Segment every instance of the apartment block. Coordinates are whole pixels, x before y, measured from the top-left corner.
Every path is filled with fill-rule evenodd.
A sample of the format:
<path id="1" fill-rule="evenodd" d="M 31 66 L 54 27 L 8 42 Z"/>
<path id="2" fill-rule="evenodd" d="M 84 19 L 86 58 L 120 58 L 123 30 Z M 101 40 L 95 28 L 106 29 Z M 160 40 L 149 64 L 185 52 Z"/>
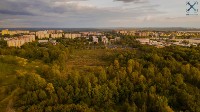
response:
<path id="1" fill-rule="evenodd" d="M 137 32 L 136 31 L 135 36 L 143 36 L 141 37 L 149 36 L 149 33 L 147 32 Z"/>
<path id="2" fill-rule="evenodd" d="M 57 30 L 56 33 L 63 33 L 63 30 Z"/>
<path id="3" fill-rule="evenodd" d="M 26 43 L 35 41 L 35 35 L 25 35 L 21 37 L 18 37 L 7 39 L 7 43 L 8 47 L 20 47 Z"/>
<path id="4" fill-rule="evenodd" d="M 10 35 L 23 34 L 28 34 L 30 32 L 28 31 L 24 31 L 20 30 L 14 31 L 10 31 L 7 29 L 3 30 L 2 31 L 2 35 L 6 35 L 6 34 Z"/>
<path id="5" fill-rule="evenodd" d="M 50 38 L 50 36 L 46 30 L 44 31 L 40 31 L 36 32 L 36 37 L 37 35 L 38 39 L 49 38 Z"/>
<path id="6" fill-rule="evenodd" d="M 2 35 L 4 35 L 9 34 L 9 30 L 7 29 L 3 30 L 2 31 Z"/>
<path id="7" fill-rule="evenodd" d="M 50 35 L 48 34 L 39 34 L 37 35 L 38 39 L 49 38 L 50 38 Z"/>
<path id="8" fill-rule="evenodd" d="M 74 34 L 70 33 L 66 33 L 64 37 L 67 38 L 73 39 L 79 37 L 81 37 L 81 34 L 77 34 L 73 33 Z"/>
<path id="9" fill-rule="evenodd" d="M 29 34 L 29 31 L 25 31 L 24 29 L 24 31 L 20 30 L 17 30 L 16 33 L 19 34 Z"/>
<path id="10" fill-rule="evenodd" d="M 55 34 L 56 32 L 56 30 L 47 30 L 47 33 L 50 34 Z"/>
<path id="11" fill-rule="evenodd" d="M 57 33 L 59 34 L 51 34 L 51 38 L 62 38 L 63 36 L 63 34 L 61 33 Z"/>

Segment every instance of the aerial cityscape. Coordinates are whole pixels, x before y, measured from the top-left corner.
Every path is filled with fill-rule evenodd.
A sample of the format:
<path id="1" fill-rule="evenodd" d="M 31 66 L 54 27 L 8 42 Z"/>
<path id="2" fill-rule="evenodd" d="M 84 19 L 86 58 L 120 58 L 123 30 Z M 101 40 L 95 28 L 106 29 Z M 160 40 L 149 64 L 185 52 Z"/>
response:
<path id="1" fill-rule="evenodd" d="M 9 31 L 8 29 L 4 29 L 1 33 L 7 43 L 8 47 L 19 47 L 19 48 L 26 43 L 31 42 L 35 42 L 37 38 L 39 43 L 48 43 L 50 39 L 51 40 L 55 40 L 54 42 L 56 43 L 56 39 L 61 38 L 75 39 L 76 38 L 85 38 L 90 43 L 99 43 L 99 40 L 105 44 L 105 46 L 111 45 L 112 41 L 120 40 L 121 37 L 126 36 L 131 36 L 133 37 L 142 44 L 145 44 L 154 46 L 159 48 L 160 47 L 170 46 L 172 45 L 183 46 L 187 47 L 194 46 L 196 47 L 200 45 L 200 31 L 146 31 L 126 30 L 113 30 L 109 32 L 98 31 L 92 32 L 93 31 L 85 32 L 65 32 L 62 30 L 55 30 L 33 31 L 24 30 Z M 90 42 L 89 39 L 92 38 Z M 108 35 L 109 34 L 108 38 L 106 35 Z"/>
<path id="2" fill-rule="evenodd" d="M 71 0 L 1 0 L 0 3 L 0 112 L 200 112 L 200 18 L 198 10 L 200 7 L 198 0 L 179 0 L 177 1 L 169 0 Z"/>

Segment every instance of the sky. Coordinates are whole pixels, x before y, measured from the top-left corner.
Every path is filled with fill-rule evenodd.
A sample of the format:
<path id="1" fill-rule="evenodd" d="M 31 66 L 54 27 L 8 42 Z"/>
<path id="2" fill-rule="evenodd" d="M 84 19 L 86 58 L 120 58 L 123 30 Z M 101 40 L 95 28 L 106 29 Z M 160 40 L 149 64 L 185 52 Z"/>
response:
<path id="1" fill-rule="evenodd" d="M 200 28 L 200 11 L 198 15 L 186 15 L 186 9 L 190 7 L 186 4 L 186 0 L 0 0 L 0 28 L 50 28 L 94 28 L 117 27 L 181 27 Z M 200 0 L 198 4 L 193 7 L 200 9 Z M 194 1 L 189 0 L 192 5 Z"/>

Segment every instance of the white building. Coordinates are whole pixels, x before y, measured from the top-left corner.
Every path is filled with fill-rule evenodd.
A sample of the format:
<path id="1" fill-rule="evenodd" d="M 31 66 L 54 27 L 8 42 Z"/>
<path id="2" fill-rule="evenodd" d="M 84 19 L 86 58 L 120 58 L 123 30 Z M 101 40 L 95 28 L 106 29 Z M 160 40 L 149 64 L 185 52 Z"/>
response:
<path id="1" fill-rule="evenodd" d="M 95 36 L 93 36 L 93 43 L 98 43 L 98 38 Z"/>
<path id="2" fill-rule="evenodd" d="M 105 36 L 102 37 L 102 42 L 105 44 L 109 43 L 108 42 L 108 38 Z"/>

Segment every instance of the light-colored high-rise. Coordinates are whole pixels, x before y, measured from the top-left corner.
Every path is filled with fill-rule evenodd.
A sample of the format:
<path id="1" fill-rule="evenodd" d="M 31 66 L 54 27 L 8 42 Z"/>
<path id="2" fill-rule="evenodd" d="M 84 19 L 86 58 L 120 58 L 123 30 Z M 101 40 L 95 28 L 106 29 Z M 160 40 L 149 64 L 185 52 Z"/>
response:
<path id="1" fill-rule="evenodd" d="M 25 35 L 21 37 L 11 38 L 7 39 L 7 43 L 8 47 L 20 47 L 26 43 L 35 41 L 35 35 Z"/>

